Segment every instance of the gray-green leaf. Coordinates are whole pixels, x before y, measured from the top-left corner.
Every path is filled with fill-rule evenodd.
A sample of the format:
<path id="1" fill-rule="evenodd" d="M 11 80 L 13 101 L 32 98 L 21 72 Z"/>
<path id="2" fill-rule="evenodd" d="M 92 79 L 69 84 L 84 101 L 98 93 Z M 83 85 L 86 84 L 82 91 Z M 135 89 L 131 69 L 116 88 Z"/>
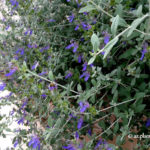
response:
<path id="1" fill-rule="evenodd" d="M 118 39 L 118 37 L 116 37 L 110 41 L 103 49 L 103 50 L 105 53 L 103 59 L 105 59 L 111 50 L 113 46 L 117 43 Z"/>
<path id="2" fill-rule="evenodd" d="M 96 9 L 93 5 L 88 5 L 84 7 L 79 10 L 79 13 L 88 12 L 89 12 Z"/>
<path id="3" fill-rule="evenodd" d="M 92 64 L 94 61 L 96 57 L 97 56 L 93 56 L 88 62 L 88 65 Z"/>
<path id="4" fill-rule="evenodd" d="M 93 46 L 94 51 L 95 53 L 98 49 L 100 44 L 98 36 L 94 33 L 93 34 L 91 38 L 91 42 Z"/>
<path id="5" fill-rule="evenodd" d="M 147 13 L 146 15 L 145 15 L 140 18 L 136 19 L 132 22 L 131 27 L 128 32 L 127 37 L 129 37 L 137 27 L 148 15 Z"/>
<path id="6" fill-rule="evenodd" d="M 119 23 L 120 18 L 118 14 L 117 16 L 113 18 L 113 19 L 111 27 L 111 31 L 115 37 Z"/>

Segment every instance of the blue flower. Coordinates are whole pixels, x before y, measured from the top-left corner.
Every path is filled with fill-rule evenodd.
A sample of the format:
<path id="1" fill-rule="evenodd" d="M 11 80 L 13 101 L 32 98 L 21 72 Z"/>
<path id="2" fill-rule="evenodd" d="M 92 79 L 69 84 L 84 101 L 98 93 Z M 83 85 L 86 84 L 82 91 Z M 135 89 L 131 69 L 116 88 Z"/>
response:
<path id="1" fill-rule="evenodd" d="M 6 26 L 5 30 L 6 29 L 7 31 L 10 27 L 10 26 L 11 25 Z"/>
<path id="2" fill-rule="evenodd" d="M 26 100 L 22 105 L 20 109 L 24 109 L 28 102 L 28 100 Z"/>
<path id="3" fill-rule="evenodd" d="M 88 63 L 86 61 L 83 65 L 83 67 L 82 71 L 86 71 Z"/>
<path id="4" fill-rule="evenodd" d="M 70 0 L 67 0 L 67 2 L 70 2 Z"/>
<path id="5" fill-rule="evenodd" d="M 83 122 L 83 118 L 81 117 L 78 121 L 77 129 L 78 128 L 79 130 L 82 126 Z"/>
<path id="6" fill-rule="evenodd" d="M 41 96 L 44 100 L 47 96 L 46 94 L 42 94 Z"/>
<path id="7" fill-rule="evenodd" d="M 40 49 L 40 52 L 44 52 L 42 51 L 47 50 L 51 47 L 49 45 Z"/>
<path id="8" fill-rule="evenodd" d="M 104 30 L 102 34 L 104 35 L 104 43 L 107 44 L 108 43 L 110 39 L 110 35 L 105 31 Z"/>
<path id="9" fill-rule="evenodd" d="M 70 44 L 65 48 L 68 49 L 69 49 L 73 47 L 73 52 L 75 53 L 77 51 L 78 47 L 78 43 L 76 42 L 74 42 Z"/>
<path id="10" fill-rule="evenodd" d="M 75 16 L 74 15 L 73 13 L 71 16 L 67 17 L 68 20 L 71 24 L 73 21 Z"/>
<path id="11" fill-rule="evenodd" d="M 88 133 L 91 137 L 92 135 L 92 130 L 90 129 L 89 128 Z"/>
<path id="12" fill-rule="evenodd" d="M 4 75 L 8 77 L 11 76 L 15 73 L 17 69 L 15 68 L 13 69 L 11 69 L 9 73 L 8 73 Z"/>
<path id="13" fill-rule="evenodd" d="M 87 24 L 86 24 L 83 22 L 81 22 L 82 27 L 84 30 L 88 30 L 91 29 L 91 25 Z"/>
<path id="14" fill-rule="evenodd" d="M 145 42 L 143 46 L 142 54 L 140 60 L 142 61 L 144 58 L 146 52 L 147 54 L 147 50 L 148 44 Z"/>
<path id="15" fill-rule="evenodd" d="M 82 55 L 79 55 L 78 58 L 78 63 L 81 63 L 82 59 Z"/>
<path id="16" fill-rule="evenodd" d="M 79 134 L 76 130 L 75 135 L 77 141 L 79 138 Z"/>
<path id="17" fill-rule="evenodd" d="M 89 108 L 89 103 L 87 102 L 81 102 L 83 101 L 79 102 L 80 110 L 81 114 L 82 113 L 88 108 Z"/>
<path id="18" fill-rule="evenodd" d="M 146 123 L 146 127 L 150 127 L 150 118 L 149 118 Z"/>
<path id="19" fill-rule="evenodd" d="M 20 125 L 21 123 L 23 125 L 24 124 L 24 120 L 25 120 L 24 116 L 18 120 L 17 119 L 17 123 Z"/>
<path id="20" fill-rule="evenodd" d="M 0 91 L 3 91 L 5 89 L 6 85 L 5 83 L 0 83 Z"/>
<path id="21" fill-rule="evenodd" d="M 16 140 L 14 144 L 14 148 L 16 148 L 18 144 L 18 140 Z"/>
<path id="22" fill-rule="evenodd" d="M 35 62 L 31 69 L 32 70 L 36 69 L 38 67 L 39 63 L 40 62 Z"/>
<path id="23" fill-rule="evenodd" d="M 42 71 L 39 75 L 41 76 L 49 73 L 46 71 Z"/>
<path id="24" fill-rule="evenodd" d="M 50 19 L 46 22 L 56 22 L 56 20 L 52 19 Z"/>
<path id="25" fill-rule="evenodd" d="M 19 4 L 17 0 L 10 0 L 11 5 L 14 6 L 16 5 L 16 9 L 17 8 Z"/>
<path id="26" fill-rule="evenodd" d="M 71 150 L 78 150 L 71 144 L 67 145 L 69 146 L 65 146 L 61 147 L 64 149 Z"/>
<path id="27" fill-rule="evenodd" d="M 37 149 L 40 150 L 40 142 L 39 137 L 38 137 L 35 135 L 31 137 L 33 138 L 29 141 L 28 145 L 30 148 L 31 144 L 33 149 L 39 148 Z"/>
<path id="28" fill-rule="evenodd" d="M 67 79 L 71 77 L 72 77 L 72 72 L 68 72 L 68 73 L 65 77 L 65 79 Z"/>
<path id="29" fill-rule="evenodd" d="M 24 48 L 20 48 L 14 53 L 17 54 L 24 55 Z"/>
<path id="30" fill-rule="evenodd" d="M 54 91 L 52 90 L 57 89 L 57 84 L 53 83 L 51 83 L 49 87 L 48 87 L 50 91 Z"/>
<path id="31" fill-rule="evenodd" d="M 74 28 L 75 31 L 79 29 L 79 25 L 76 25 L 75 30 Z"/>
<path id="32" fill-rule="evenodd" d="M 69 44 L 66 48 L 66 49 L 70 49 L 70 48 L 74 47 L 74 43 Z"/>
<path id="33" fill-rule="evenodd" d="M 84 77 L 84 80 L 87 81 L 88 80 L 90 76 L 89 72 L 85 71 L 87 72 L 83 72 L 83 74 L 79 77 L 82 78 Z"/>
<path id="34" fill-rule="evenodd" d="M 23 34 L 27 35 L 29 32 L 29 36 L 30 34 L 31 36 L 33 31 L 30 29 L 29 29 Z"/>

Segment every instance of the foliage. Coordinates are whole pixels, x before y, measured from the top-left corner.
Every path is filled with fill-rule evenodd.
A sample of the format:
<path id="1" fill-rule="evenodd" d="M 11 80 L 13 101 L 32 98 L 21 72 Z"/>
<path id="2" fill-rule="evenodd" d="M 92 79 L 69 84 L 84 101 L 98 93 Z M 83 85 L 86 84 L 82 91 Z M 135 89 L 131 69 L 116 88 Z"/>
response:
<path id="1" fill-rule="evenodd" d="M 20 131 L 13 142 L 15 147 L 19 144 L 26 143 L 29 148 L 48 150 L 50 145 L 56 150 L 61 149 L 97 149 L 103 146 L 107 149 L 117 149 L 121 150 L 122 146 L 125 142 L 125 137 L 131 133 L 133 128 L 137 125 L 138 134 L 147 133 L 149 129 L 146 125 L 146 120 L 143 120 L 143 116 L 150 117 L 148 104 L 150 93 L 150 78 L 149 74 L 150 70 L 150 49 L 149 44 L 150 34 L 149 21 L 150 23 L 149 5 L 146 0 L 140 1 L 134 0 L 130 1 L 116 0 L 57 0 L 53 1 L 45 0 L 40 0 L 36 1 L 30 0 L 25 1 L 19 0 L 5 1 L 9 11 L 3 11 L 4 18 L 1 22 L 5 34 L 1 34 L 1 41 L 0 45 L 1 53 L 4 57 L 0 57 L 3 65 L 3 72 L 5 75 L 5 84 L 7 81 L 7 89 L 17 95 L 17 101 L 15 97 L 11 97 L 11 101 L 19 107 L 14 117 L 18 117 L 18 124 L 24 124 L 30 127 L 30 131 Z M 107 144 L 108 140 L 112 140 L 112 136 L 117 136 L 116 146 Z M 94 131 L 94 126 L 97 122 L 102 131 L 100 134 Z M 137 146 L 144 149 L 148 143 L 147 139 L 142 139 L 143 143 Z M 37 119 L 45 129 L 39 129 L 36 123 Z M 13 16 L 19 15 L 19 19 L 15 20 Z M 106 140 L 106 141 L 98 140 L 101 138 Z M 31 133 L 35 135 L 28 137 Z M 88 137 L 88 142 L 84 139 Z"/>

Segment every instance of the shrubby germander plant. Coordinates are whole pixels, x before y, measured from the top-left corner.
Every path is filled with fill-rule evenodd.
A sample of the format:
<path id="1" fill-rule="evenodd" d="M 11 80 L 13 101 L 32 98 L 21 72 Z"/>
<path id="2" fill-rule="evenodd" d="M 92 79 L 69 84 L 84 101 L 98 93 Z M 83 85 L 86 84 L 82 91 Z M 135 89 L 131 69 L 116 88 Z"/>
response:
<path id="1" fill-rule="evenodd" d="M 17 130 L 17 136 L 13 139 L 14 147 L 22 147 L 22 143 L 26 143 L 29 149 L 50 149 L 50 145 L 55 149 L 81 150 L 102 149 L 110 150 L 117 149 L 122 149 L 122 145 L 126 142 L 125 137 L 130 133 L 134 134 L 133 130 L 136 126 L 136 134 L 148 133 L 150 124 L 149 117 L 149 108 L 150 84 L 149 80 L 150 64 L 150 50 L 149 46 L 150 30 L 149 26 L 150 18 L 150 6 L 149 2 L 145 0 L 141 1 L 103 0 L 54 0 L 56 1 L 40 0 L 36 1 L 30 0 L 26 1 L 18 0 L 7 0 L 8 11 L 3 11 L 4 18 L 0 21 L 3 26 L 3 30 L 7 33 L 2 35 L 1 42 L 1 70 L 4 76 L 4 83 L 0 83 L 0 90 L 4 90 L 7 83 L 7 88 L 18 97 L 9 99 L 18 106 L 19 110 L 12 110 L 11 115 L 18 118 L 17 123 L 29 126 L 30 130 Z M 137 146 L 144 149 L 148 148 L 148 139 L 143 139 L 142 143 L 138 142 Z M 105 141 L 114 139 L 112 137 L 117 137 L 115 146 Z M 14 15 L 19 15 L 19 20 L 12 19 Z M 95 129 L 96 125 L 100 128 L 96 133 Z M 40 122 L 42 128 L 38 127 L 37 122 Z"/>

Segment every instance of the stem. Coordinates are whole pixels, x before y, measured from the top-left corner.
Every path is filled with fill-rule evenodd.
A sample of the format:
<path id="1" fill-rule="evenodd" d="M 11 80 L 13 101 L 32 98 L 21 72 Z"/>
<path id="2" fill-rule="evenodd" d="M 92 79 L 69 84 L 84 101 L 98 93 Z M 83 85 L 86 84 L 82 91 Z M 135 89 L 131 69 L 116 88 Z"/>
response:
<path id="1" fill-rule="evenodd" d="M 64 89 L 68 90 L 68 88 L 60 84 L 55 82 L 55 81 L 48 80 L 48 79 L 38 75 L 34 73 L 27 69 L 27 72 L 35 76 L 36 77 L 40 78 L 51 83 L 54 83 L 60 87 Z M 76 94 L 80 94 L 79 93 L 73 90 L 69 90 L 72 92 Z"/>
<path id="2" fill-rule="evenodd" d="M 120 119 L 121 118 L 118 119 L 114 122 L 103 132 L 96 137 L 94 138 L 96 139 L 101 136 L 114 126 L 114 124 L 118 122 Z"/>

